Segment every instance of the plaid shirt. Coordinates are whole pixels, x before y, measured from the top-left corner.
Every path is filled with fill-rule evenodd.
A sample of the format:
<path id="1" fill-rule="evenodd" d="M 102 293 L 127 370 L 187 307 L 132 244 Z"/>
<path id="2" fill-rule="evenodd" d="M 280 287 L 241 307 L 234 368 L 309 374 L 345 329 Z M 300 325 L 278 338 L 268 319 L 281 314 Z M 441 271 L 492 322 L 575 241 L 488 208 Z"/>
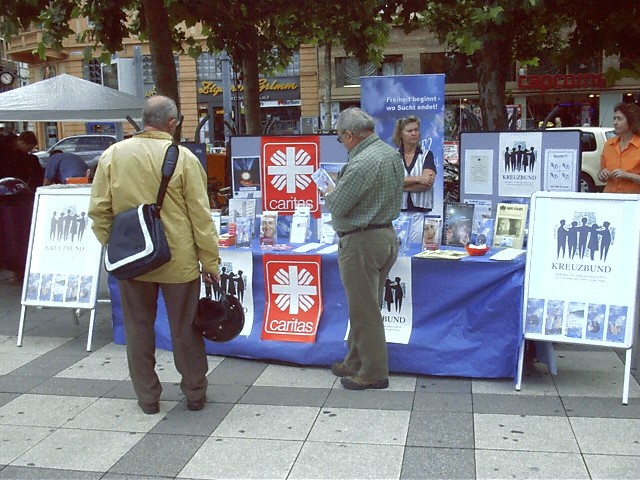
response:
<path id="1" fill-rule="evenodd" d="M 335 190 L 325 198 L 325 203 L 332 215 L 333 229 L 339 232 L 345 232 L 370 225 L 391 223 L 399 215 L 402 198 L 404 175 L 402 160 L 398 152 L 379 138 L 377 134 L 371 134 L 349 152 L 349 160 L 339 173 Z"/>

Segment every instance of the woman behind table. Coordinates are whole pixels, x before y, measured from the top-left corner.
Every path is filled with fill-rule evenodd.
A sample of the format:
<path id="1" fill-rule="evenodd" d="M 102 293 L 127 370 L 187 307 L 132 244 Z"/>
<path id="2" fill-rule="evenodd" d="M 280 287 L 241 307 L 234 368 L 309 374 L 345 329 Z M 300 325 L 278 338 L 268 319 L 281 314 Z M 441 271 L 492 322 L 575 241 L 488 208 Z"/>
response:
<path id="1" fill-rule="evenodd" d="M 615 193 L 640 193 L 640 108 L 632 103 L 620 103 L 614 107 L 613 124 L 616 136 L 605 143 L 601 159 L 601 169 L 598 174 L 599 179 L 606 183 L 604 192 Z"/>
<path id="2" fill-rule="evenodd" d="M 403 190 L 402 211 L 417 212 L 429 212 L 433 207 L 434 196 L 432 188 L 436 177 L 436 169 L 433 152 L 429 150 L 423 151 L 420 145 L 421 136 L 420 131 L 420 119 L 414 116 L 409 116 L 397 120 L 392 139 L 403 158 L 405 169 L 405 174 Z"/>

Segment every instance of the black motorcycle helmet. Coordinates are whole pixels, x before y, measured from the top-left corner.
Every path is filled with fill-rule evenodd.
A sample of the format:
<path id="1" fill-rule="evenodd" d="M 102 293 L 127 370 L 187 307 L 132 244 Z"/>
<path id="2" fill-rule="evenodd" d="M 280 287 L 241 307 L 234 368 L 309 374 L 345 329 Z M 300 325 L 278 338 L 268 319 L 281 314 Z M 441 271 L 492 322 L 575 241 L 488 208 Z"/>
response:
<path id="1" fill-rule="evenodd" d="M 205 338 L 214 342 L 226 342 L 231 340 L 238 336 L 243 329 L 245 319 L 244 310 L 240 302 L 236 297 L 222 292 L 219 286 L 214 283 L 213 287 L 220 296 L 218 301 L 212 299 L 210 286 L 206 285 L 205 290 L 206 296 L 200 299 L 198 303 L 197 314 L 194 324 L 194 328 Z"/>

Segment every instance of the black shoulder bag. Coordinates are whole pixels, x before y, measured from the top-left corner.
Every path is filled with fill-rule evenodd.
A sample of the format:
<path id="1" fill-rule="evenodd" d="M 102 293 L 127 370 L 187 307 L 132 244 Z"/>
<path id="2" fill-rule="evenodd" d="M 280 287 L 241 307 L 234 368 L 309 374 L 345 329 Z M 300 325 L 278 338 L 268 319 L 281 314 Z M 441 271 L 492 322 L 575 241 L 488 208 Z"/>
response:
<path id="1" fill-rule="evenodd" d="M 106 270 L 120 280 L 133 278 L 150 272 L 169 262 L 171 254 L 160 216 L 160 212 L 169 181 L 175 169 L 179 154 L 178 145 L 172 144 L 167 148 L 162 167 L 162 179 L 155 204 L 144 204 L 119 213 L 115 215 L 110 232 L 105 259 L 105 266 Z"/>

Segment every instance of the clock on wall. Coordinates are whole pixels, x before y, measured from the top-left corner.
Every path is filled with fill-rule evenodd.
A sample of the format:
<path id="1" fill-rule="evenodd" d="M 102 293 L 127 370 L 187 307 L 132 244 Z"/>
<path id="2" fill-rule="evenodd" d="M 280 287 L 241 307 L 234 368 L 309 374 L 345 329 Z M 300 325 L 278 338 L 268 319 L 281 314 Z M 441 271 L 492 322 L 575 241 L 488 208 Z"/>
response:
<path id="1" fill-rule="evenodd" d="M 13 83 L 14 79 L 14 75 L 11 73 L 7 71 L 0 73 L 0 82 L 5 85 L 9 85 Z"/>

